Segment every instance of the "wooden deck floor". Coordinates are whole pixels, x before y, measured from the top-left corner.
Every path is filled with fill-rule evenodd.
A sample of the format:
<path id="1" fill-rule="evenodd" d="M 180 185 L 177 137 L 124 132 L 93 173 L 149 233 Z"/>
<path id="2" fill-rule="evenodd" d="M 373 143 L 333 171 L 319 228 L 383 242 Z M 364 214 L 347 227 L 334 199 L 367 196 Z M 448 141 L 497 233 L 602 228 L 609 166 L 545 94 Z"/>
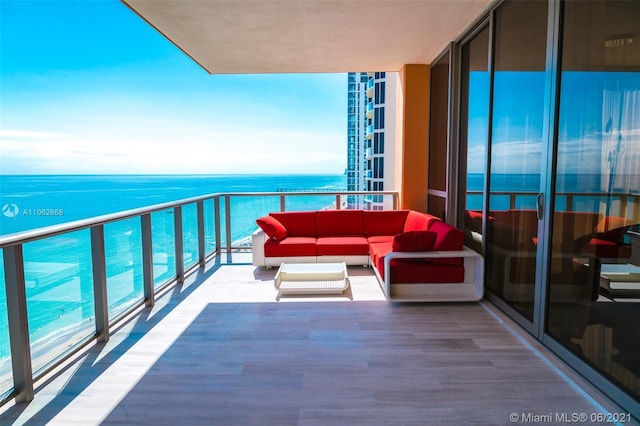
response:
<path id="1" fill-rule="evenodd" d="M 283 297 L 278 301 L 272 284 L 275 270 L 255 270 L 242 255 L 231 264 L 217 264 L 169 291 L 152 309 L 144 309 L 117 329 L 108 343 L 91 346 L 66 367 L 37 385 L 34 402 L 0 407 L 0 424 L 48 424 L 70 425 L 111 424 L 229 425 L 246 424 L 274 425 L 479 424 L 513 424 L 510 416 L 552 416 L 551 424 L 558 423 L 555 413 L 596 413 L 602 408 L 540 355 L 489 306 L 483 303 L 453 304 L 397 304 L 385 302 L 372 272 L 362 267 L 349 268 L 353 288 L 346 295 L 311 298 Z"/>

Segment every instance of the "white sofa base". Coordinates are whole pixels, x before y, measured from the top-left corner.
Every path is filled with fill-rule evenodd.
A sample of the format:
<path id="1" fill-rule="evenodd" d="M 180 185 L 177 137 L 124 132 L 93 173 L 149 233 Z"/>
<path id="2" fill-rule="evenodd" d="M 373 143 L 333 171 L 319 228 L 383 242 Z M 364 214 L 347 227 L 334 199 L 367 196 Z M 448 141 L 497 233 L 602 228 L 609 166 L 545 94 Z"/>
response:
<path id="1" fill-rule="evenodd" d="M 460 251 L 401 252 L 390 252 L 385 257 L 385 272 L 390 270 L 390 263 L 392 259 L 431 258 L 450 258 L 463 257 L 465 274 L 463 283 L 390 283 L 390 274 L 386 272 L 383 280 L 376 267 L 373 268 L 379 283 L 387 299 L 400 302 L 443 302 L 466 301 L 477 301 L 483 298 L 484 281 L 483 279 L 484 263 L 481 255 L 467 247 Z"/>

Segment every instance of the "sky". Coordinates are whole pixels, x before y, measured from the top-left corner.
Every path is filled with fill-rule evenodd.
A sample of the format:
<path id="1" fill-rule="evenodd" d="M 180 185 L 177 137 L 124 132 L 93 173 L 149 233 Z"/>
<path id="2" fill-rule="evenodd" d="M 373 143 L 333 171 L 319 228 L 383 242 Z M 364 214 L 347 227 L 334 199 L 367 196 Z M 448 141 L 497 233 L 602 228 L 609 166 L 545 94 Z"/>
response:
<path id="1" fill-rule="evenodd" d="M 40 1 L 0 0 L 0 174 L 185 174 L 286 173 L 342 174 L 346 166 L 347 74 L 210 75 L 118 0 Z"/>

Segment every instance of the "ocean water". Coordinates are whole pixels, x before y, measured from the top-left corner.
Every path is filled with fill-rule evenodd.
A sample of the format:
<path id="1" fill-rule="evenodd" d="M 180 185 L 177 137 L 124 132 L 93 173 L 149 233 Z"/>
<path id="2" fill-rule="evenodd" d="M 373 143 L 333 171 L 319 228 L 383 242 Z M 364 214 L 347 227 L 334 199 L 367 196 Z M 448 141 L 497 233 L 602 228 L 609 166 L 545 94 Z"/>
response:
<path id="1" fill-rule="evenodd" d="M 214 193 L 273 192 L 310 191 L 310 196 L 286 198 L 286 210 L 316 210 L 333 206 L 336 196 L 324 195 L 316 191 L 338 191 L 346 189 L 346 177 L 341 175 L 216 175 L 175 176 L 159 175 L 114 176 L 97 175 L 93 176 L 0 176 L 0 236 L 127 210 Z M 34 370 L 51 360 L 50 347 L 70 344 L 92 333 L 94 325 L 90 238 L 88 229 L 28 243 L 23 246 L 28 315 Z M 143 297 L 143 285 L 140 220 L 135 218 L 106 224 L 104 228 L 107 265 L 107 292 L 110 318 L 114 318 Z M 152 222 L 154 284 L 158 286 L 175 276 L 173 210 L 169 209 L 152 213 Z M 256 228 L 255 219 L 272 211 L 280 211 L 279 197 L 243 197 L 231 198 L 231 238 L 234 245 L 242 244 Z M 3 263 L 0 262 L 0 360 L 0 394 L 10 386 L 10 354 Z M 183 207 L 184 262 L 187 267 L 197 261 L 197 232 L 195 203 Z M 207 252 L 214 250 L 213 201 L 205 201 L 205 241 Z M 226 243 L 224 215 L 222 211 L 222 245 Z"/>
<path id="2" fill-rule="evenodd" d="M 346 190 L 346 177 L 341 175 L 196 175 L 192 176 L 178 175 L 48 175 L 44 176 L 0 176 L 0 206 L 17 206 L 17 215 L 0 215 L 0 235 L 8 234 L 91 217 L 203 195 L 222 192 L 269 192 L 303 190 Z M 292 199 L 291 207 L 322 207 L 328 197 L 305 197 Z"/>

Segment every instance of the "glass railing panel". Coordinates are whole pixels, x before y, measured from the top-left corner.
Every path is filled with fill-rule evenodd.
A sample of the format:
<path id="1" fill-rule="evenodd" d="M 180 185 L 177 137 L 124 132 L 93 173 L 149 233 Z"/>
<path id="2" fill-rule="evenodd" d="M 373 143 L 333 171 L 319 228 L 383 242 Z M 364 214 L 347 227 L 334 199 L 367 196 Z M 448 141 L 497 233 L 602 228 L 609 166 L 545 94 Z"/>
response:
<path id="1" fill-rule="evenodd" d="M 197 216 L 197 208 L 196 203 L 193 203 L 182 206 L 182 221 L 183 243 L 183 258 L 185 270 L 198 262 L 198 239 Z"/>
<path id="2" fill-rule="evenodd" d="M 3 250 L 0 248 L 0 396 L 10 392 L 13 387 L 12 371 L 11 356 L 9 340 L 8 316 L 6 294 L 3 255 Z"/>
<path id="3" fill-rule="evenodd" d="M 169 209 L 151 213 L 152 229 L 152 235 L 154 284 L 155 288 L 161 286 L 176 277 L 175 248 L 174 214 L 172 209 Z"/>
<path id="4" fill-rule="evenodd" d="M 215 237 L 215 223 L 214 200 L 212 199 L 208 199 L 203 201 L 204 215 L 204 231 L 205 249 L 205 253 L 208 255 L 212 253 L 216 250 Z"/>
<path id="5" fill-rule="evenodd" d="M 78 231 L 27 243 L 23 247 L 27 309 L 33 372 L 37 371 L 49 363 L 81 341 L 95 334 L 94 299 L 90 237 L 89 228 Z"/>
<path id="6" fill-rule="evenodd" d="M 230 198 L 231 218 L 231 226 L 232 247 L 237 248 L 251 248 L 251 235 L 257 228 L 256 219 L 269 214 L 271 212 L 276 212 L 280 211 L 280 197 L 276 196 L 233 196 Z"/>
<path id="7" fill-rule="evenodd" d="M 107 285 L 107 294 L 109 318 L 112 319 L 125 312 L 132 306 L 144 299 L 143 282 L 142 251 L 140 219 L 137 217 L 111 223 L 105 224 L 104 228 L 105 242 L 105 254 Z"/>

